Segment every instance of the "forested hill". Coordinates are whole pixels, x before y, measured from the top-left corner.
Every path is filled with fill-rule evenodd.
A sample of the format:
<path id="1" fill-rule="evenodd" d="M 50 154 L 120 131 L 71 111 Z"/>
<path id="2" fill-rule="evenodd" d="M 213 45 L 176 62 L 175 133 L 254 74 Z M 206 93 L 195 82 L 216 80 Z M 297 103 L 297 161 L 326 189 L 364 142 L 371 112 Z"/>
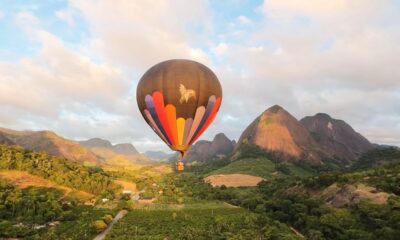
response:
<path id="1" fill-rule="evenodd" d="M 97 195 L 102 194 L 112 194 L 121 187 L 115 184 L 110 176 L 105 173 L 102 169 L 93 167 L 87 167 L 75 162 L 71 162 L 64 158 L 51 156 L 44 152 L 37 152 L 25 150 L 21 147 L 17 146 L 0 145 L 0 169 L 4 169 L 26 171 L 34 175 L 39 176 L 52 181 L 58 184 L 84 191 Z"/>

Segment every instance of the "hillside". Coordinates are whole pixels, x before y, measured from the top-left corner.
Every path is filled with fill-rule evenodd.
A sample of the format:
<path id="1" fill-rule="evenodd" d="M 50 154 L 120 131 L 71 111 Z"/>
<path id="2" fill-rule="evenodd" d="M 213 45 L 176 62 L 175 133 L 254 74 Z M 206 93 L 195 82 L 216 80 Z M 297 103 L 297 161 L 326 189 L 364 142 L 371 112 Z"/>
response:
<path id="1" fill-rule="evenodd" d="M 302 119 L 300 121 L 309 131 L 314 139 L 322 150 L 328 157 L 342 160 L 351 161 L 357 159 L 362 154 L 374 148 L 372 144 L 367 139 L 357 132 L 348 124 L 345 121 L 331 118 L 328 114 L 319 113 L 314 116 L 309 116 Z"/>
<path id="2" fill-rule="evenodd" d="M 61 185 L 73 188 L 94 194 L 104 194 L 113 195 L 121 186 L 114 184 L 113 179 L 109 176 L 100 168 L 87 167 L 75 162 L 59 157 L 50 156 L 46 153 L 42 152 L 37 152 L 23 149 L 18 146 L 14 146 L 0 145 L 0 169 L 26 171 L 33 175 L 41 177 Z"/>
<path id="3" fill-rule="evenodd" d="M 286 161 L 291 161 L 301 159 L 314 164 L 321 164 L 323 156 L 324 156 L 319 147 L 308 131 L 300 122 L 284 109 L 282 107 L 275 105 L 266 110 L 251 123 L 244 131 L 240 137 L 237 145 L 246 144 L 253 144 L 268 152 L 272 153 L 279 158 Z"/>
<path id="4" fill-rule="evenodd" d="M 41 177 L 30 174 L 28 172 L 12 170 L 0 170 L 0 179 L 4 181 L 5 180 L 13 183 L 17 187 L 22 189 L 30 187 L 35 187 L 54 188 L 62 191 L 64 194 L 63 198 L 72 199 L 84 202 L 94 198 L 94 195 L 89 193 L 72 188 L 60 185 Z"/>
<path id="5" fill-rule="evenodd" d="M 153 160 L 158 161 L 168 161 L 168 159 L 176 155 L 173 153 L 166 153 L 162 151 L 147 151 L 143 154 Z"/>
<path id="6" fill-rule="evenodd" d="M 13 143 L 19 145 L 28 150 L 38 151 L 42 151 L 46 152 L 51 155 L 66 158 L 73 161 L 76 161 L 93 165 L 94 164 L 99 164 L 97 157 L 89 150 L 87 148 L 83 147 L 74 141 L 66 139 L 50 131 L 18 131 L 2 128 L 0 128 L 0 133 L 8 139 Z"/>

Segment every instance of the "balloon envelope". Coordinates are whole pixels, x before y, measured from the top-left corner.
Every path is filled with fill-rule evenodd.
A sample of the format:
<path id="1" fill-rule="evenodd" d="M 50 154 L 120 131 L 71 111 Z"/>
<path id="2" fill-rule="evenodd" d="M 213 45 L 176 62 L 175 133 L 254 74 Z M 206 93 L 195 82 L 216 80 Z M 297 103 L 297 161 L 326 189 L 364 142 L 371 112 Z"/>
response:
<path id="1" fill-rule="evenodd" d="M 199 137 L 204 132 L 214 119 L 219 109 L 222 98 L 222 93 L 221 86 L 215 74 L 208 68 L 204 65 L 194 61 L 188 60 L 169 60 L 157 64 L 149 69 L 140 80 L 137 89 L 137 100 L 138 106 L 145 120 L 158 135 L 172 150 L 179 151 L 183 154 Z"/>

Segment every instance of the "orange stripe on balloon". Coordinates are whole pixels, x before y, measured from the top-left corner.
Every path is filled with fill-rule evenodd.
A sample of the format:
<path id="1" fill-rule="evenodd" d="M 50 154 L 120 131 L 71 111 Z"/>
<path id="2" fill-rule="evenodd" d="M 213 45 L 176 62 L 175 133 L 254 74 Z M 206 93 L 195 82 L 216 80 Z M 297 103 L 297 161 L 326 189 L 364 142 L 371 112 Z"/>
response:
<path id="1" fill-rule="evenodd" d="M 168 142 L 160 130 L 157 126 L 157 125 L 152 117 L 150 113 L 146 108 L 144 111 L 144 113 L 145 115 L 152 128 L 161 139 L 167 144 L 169 144 Z"/>
<path id="2" fill-rule="evenodd" d="M 212 122 L 216 116 L 218 110 L 220 105 L 221 99 L 221 97 L 218 97 L 215 103 L 211 113 L 209 117 L 206 121 L 204 125 L 203 125 L 201 129 L 195 137 L 191 140 L 189 144 L 191 145 L 192 144 L 197 140 L 208 127 Z"/>
<path id="3" fill-rule="evenodd" d="M 172 104 L 168 104 L 165 108 L 166 116 L 167 116 L 168 124 L 170 129 L 174 144 L 178 144 L 178 139 L 176 115 L 176 109 Z"/>
<path id="4" fill-rule="evenodd" d="M 164 101 L 162 93 L 155 91 L 152 95 L 157 115 L 161 123 L 163 128 L 165 131 L 167 135 L 166 137 L 170 140 L 171 144 L 176 144 L 176 142 L 175 142 L 169 126 L 167 117 L 164 106 Z"/>
<path id="5" fill-rule="evenodd" d="M 184 132 L 185 128 L 185 119 L 183 118 L 178 118 L 176 122 L 177 133 L 178 137 L 178 144 L 181 145 L 182 145 L 183 141 Z"/>
<path id="6" fill-rule="evenodd" d="M 184 144 L 188 146 L 191 139 L 195 133 L 200 123 L 205 112 L 205 107 L 203 106 L 201 106 L 197 108 L 195 115 L 195 117 L 192 124 L 189 134 Z"/>

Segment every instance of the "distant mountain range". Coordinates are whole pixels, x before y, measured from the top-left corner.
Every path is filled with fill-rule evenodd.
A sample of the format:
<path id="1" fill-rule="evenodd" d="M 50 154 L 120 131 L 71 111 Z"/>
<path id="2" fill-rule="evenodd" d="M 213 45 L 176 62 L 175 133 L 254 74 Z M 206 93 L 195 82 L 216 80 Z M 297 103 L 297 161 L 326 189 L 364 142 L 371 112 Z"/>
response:
<path id="1" fill-rule="evenodd" d="M 64 138 L 50 131 L 18 131 L 2 128 L 0 128 L 0 144 L 14 145 L 13 144 L 19 145 L 28 150 L 43 151 L 51 155 L 64 157 L 70 160 L 80 162 L 91 165 L 111 164 L 112 165 L 121 165 L 140 162 L 141 163 L 150 161 L 150 159 L 145 156 L 140 154 L 133 145 L 129 143 L 125 143 L 113 145 L 107 140 L 95 138 L 84 141 L 78 142 Z"/>
<path id="2" fill-rule="evenodd" d="M 8 144 L 16 144 L 21 146 L 29 150 L 40 151 L 44 151 L 51 155 L 64 157 L 70 160 L 92 164 L 99 164 L 100 162 L 96 155 L 88 149 L 82 146 L 78 143 L 74 141 L 66 139 L 50 131 L 18 131 L 2 128 L 0 128 L 1 140 L 3 143 L 4 141 Z"/>
<path id="3" fill-rule="evenodd" d="M 238 145 L 247 144 L 253 144 L 268 152 L 273 154 L 282 159 L 288 161 L 301 159 L 314 164 L 321 164 L 323 160 L 330 159 L 345 161 L 349 161 L 354 160 L 367 151 L 375 148 L 367 139 L 357 132 L 349 125 L 344 121 L 331 118 L 328 114 L 321 113 L 304 118 L 299 121 L 283 108 L 279 106 L 275 105 L 266 110 L 251 123 L 245 130 L 240 137 Z"/>
<path id="4" fill-rule="evenodd" d="M 366 152 L 380 146 L 369 142 L 365 137 L 358 133 L 348 124 L 342 120 L 335 119 L 324 113 L 319 113 L 313 116 L 305 117 L 299 121 L 282 107 L 276 105 L 269 108 L 258 116 L 242 133 L 237 143 L 227 137 L 222 133 L 217 134 L 212 141 L 202 140 L 196 142 L 189 150 L 184 158 L 184 162 L 206 162 L 212 159 L 217 159 L 236 153 L 244 145 L 254 145 L 281 160 L 291 162 L 300 160 L 319 165 L 329 160 L 349 162 L 356 159 Z M 150 151 L 140 154 L 132 144 L 128 143 L 117 144 L 113 145 L 110 141 L 98 138 L 78 142 L 66 139 L 50 131 L 18 131 L 0 128 L 0 144 L 16 144 L 30 150 L 45 151 L 52 155 L 65 157 L 70 160 L 99 165 L 104 164 L 118 164 L 153 161 L 175 160 L 176 155 L 158 151 Z"/>
<path id="5" fill-rule="evenodd" d="M 143 153 L 145 154 L 144 155 L 148 157 L 153 160 L 158 161 L 166 161 L 170 158 L 175 156 L 175 154 L 173 153 L 166 153 L 162 151 L 147 151 Z"/>

